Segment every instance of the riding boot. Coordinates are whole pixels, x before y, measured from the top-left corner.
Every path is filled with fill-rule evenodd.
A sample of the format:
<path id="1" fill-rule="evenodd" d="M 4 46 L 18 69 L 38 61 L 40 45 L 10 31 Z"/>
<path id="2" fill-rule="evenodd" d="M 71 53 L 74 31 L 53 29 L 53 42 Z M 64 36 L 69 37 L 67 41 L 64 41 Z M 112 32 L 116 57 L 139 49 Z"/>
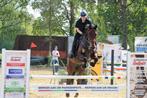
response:
<path id="1" fill-rule="evenodd" d="M 70 56 L 72 58 L 74 58 L 76 54 L 76 52 L 75 54 L 76 49 L 75 45 L 72 46 L 72 50 Z"/>
<path id="2" fill-rule="evenodd" d="M 81 34 L 77 33 L 75 34 L 77 35 L 75 35 L 72 47 L 72 49 L 70 57 L 73 58 L 71 57 L 76 57 L 77 51 L 78 49 L 77 48 L 79 44 L 78 43 L 79 40 L 81 36 Z"/>
<path id="3" fill-rule="evenodd" d="M 71 58 L 75 57 L 75 43 L 73 43 L 71 52 L 70 57 Z"/>
<path id="4" fill-rule="evenodd" d="M 73 43 L 72 48 L 71 55 L 70 56 L 71 58 L 76 57 L 78 45 L 78 40 L 76 38 Z"/>

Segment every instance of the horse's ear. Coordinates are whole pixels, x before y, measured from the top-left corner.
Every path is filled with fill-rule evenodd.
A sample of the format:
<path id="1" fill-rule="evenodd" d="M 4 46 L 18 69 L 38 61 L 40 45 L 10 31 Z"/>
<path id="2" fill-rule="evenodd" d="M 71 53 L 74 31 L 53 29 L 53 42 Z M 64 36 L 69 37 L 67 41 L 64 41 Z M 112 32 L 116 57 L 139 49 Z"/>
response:
<path id="1" fill-rule="evenodd" d="M 95 31 L 97 29 L 97 25 L 95 25 L 94 27 Z"/>

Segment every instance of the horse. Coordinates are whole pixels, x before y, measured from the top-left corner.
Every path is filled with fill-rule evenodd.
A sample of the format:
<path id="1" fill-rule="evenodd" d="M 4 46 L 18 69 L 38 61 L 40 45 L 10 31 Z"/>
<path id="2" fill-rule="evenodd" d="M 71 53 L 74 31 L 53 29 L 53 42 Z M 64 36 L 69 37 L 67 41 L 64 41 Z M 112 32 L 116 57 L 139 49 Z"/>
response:
<path id="1" fill-rule="evenodd" d="M 77 51 L 77 53 L 76 57 L 72 58 L 69 57 L 69 61 L 67 67 L 68 76 L 69 75 L 85 75 L 86 73 L 86 69 L 90 64 L 90 66 L 94 66 L 98 60 L 97 51 L 96 37 L 97 35 L 96 28 L 98 27 L 95 25 L 88 25 L 87 27 L 86 25 L 85 31 L 86 31 L 81 38 Z M 85 79 L 78 79 L 77 82 L 77 84 L 87 84 L 87 80 Z M 66 84 L 68 85 L 72 85 L 74 83 L 74 79 L 67 79 Z M 69 98 L 70 96 L 70 94 L 68 93 L 66 93 L 66 97 Z M 77 98 L 79 94 L 77 92 L 74 97 Z"/>

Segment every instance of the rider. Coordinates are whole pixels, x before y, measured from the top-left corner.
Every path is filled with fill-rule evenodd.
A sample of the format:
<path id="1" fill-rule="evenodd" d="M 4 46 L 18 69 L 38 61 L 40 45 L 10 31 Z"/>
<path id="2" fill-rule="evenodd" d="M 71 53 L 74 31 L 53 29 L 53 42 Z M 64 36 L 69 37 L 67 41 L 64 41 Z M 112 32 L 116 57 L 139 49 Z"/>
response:
<path id="1" fill-rule="evenodd" d="M 89 19 L 88 21 L 87 15 L 85 11 L 81 11 L 80 16 L 81 16 L 80 19 L 77 20 L 75 26 L 76 33 L 74 39 L 72 47 L 72 52 L 71 57 L 75 57 L 76 56 L 76 52 L 78 48 L 79 45 L 79 41 L 81 37 L 83 34 L 84 32 L 85 34 L 85 29 L 86 25 L 89 25 L 87 24 L 91 25 L 91 23 Z"/>

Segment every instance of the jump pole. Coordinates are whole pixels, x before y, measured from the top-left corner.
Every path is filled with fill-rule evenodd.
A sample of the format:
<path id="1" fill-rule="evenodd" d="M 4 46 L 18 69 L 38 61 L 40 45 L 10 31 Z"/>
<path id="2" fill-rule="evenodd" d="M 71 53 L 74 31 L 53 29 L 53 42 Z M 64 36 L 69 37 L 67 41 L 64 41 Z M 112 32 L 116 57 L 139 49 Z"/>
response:
<path id="1" fill-rule="evenodd" d="M 115 75 L 114 74 L 114 50 L 112 50 L 111 53 L 111 76 Z M 110 84 L 113 85 L 114 84 L 114 80 L 112 76 Z"/>

